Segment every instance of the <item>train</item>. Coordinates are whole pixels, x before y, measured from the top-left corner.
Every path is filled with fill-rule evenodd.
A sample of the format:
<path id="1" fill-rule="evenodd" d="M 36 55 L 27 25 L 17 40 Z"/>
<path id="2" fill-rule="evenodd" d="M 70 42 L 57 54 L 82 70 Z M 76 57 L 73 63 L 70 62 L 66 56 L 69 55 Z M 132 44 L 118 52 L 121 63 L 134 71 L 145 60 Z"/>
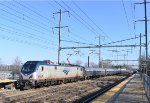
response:
<path id="1" fill-rule="evenodd" d="M 55 84 L 58 84 L 70 82 L 75 82 L 75 81 L 88 79 L 102 76 L 118 74 L 120 73 L 120 70 L 116 69 L 108 68 L 86 68 L 82 66 L 74 65 L 60 65 L 52 64 L 48 61 L 27 61 L 22 67 L 20 73 L 20 77 L 18 81 L 17 82 L 17 87 L 21 88 L 22 89 L 26 88 L 27 89 L 35 87 L 48 86 Z"/>

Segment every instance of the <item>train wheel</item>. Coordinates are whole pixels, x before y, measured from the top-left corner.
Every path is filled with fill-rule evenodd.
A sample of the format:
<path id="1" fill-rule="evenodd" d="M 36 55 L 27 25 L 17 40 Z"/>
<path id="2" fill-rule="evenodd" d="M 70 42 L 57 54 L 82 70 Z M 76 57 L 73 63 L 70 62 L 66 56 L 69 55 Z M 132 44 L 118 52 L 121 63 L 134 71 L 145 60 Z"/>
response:
<path id="1" fill-rule="evenodd" d="M 24 88 L 21 84 L 20 87 L 20 91 L 24 91 Z"/>

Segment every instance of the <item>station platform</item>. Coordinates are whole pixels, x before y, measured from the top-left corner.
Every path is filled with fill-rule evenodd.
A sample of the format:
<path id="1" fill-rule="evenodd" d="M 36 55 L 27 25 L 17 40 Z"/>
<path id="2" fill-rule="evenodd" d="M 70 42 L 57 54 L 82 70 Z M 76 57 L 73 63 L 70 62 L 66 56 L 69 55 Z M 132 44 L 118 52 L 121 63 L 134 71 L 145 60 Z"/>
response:
<path id="1" fill-rule="evenodd" d="M 147 98 L 146 95 L 144 88 L 143 83 L 141 79 L 139 74 L 135 74 L 133 75 L 116 86 L 101 96 L 92 101 L 92 103 L 150 103 Z"/>
<path id="2" fill-rule="evenodd" d="M 0 83 L 10 83 L 18 81 L 16 80 L 4 79 L 5 80 L 0 80 Z"/>
<path id="3" fill-rule="evenodd" d="M 15 82 L 18 80 L 5 79 L 4 80 L 0 80 L 0 92 L 2 92 L 7 89 L 14 90 L 15 88 Z"/>

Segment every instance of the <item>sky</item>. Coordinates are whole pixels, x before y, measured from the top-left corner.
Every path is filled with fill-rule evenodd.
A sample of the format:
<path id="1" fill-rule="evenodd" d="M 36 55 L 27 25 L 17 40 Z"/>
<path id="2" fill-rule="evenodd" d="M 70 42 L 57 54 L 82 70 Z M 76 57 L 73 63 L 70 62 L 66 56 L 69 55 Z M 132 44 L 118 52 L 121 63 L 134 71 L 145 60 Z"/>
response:
<path id="1" fill-rule="evenodd" d="M 64 28 L 61 28 L 61 47 L 72 47 L 89 46 L 98 45 L 99 41 L 98 37 L 100 36 L 100 43 L 105 44 L 120 40 L 122 40 L 139 36 L 140 32 L 143 36 L 144 34 L 144 22 L 137 22 L 134 26 L 134 21 L 140 20 L 144 19 L 144 5 L 136 5 L 134 9 L 134 3 L 143 2 L 142 0 L 105 0 L 43 0 L 0 0 L 0 51 L 0 59 L 2 64 L 12 64 L 14 60 L 17 56 L 21 59 L 23 63 L 30 60 L 50 60 L 57 63 L 58 39 L 58 34 L 59 16 L 58 11 L 62 10 L 62 19 L 61 26 Z M 78 60 L 82 61 L 82 65 L 87 62 L 87 57 L 90 56 L 90 61 L 98 64 L 98 48 L 93 48 L 87 49 L 69 49 L 61 50 L 60 61 L 63 62 L 67 62 L 67 57 L 71 63 L 75 63 Z M 139 48 L 130 48 L 132 47 L 124 48 L 120 48 L 113 47 L 109 48 L 101 48 L 101 60 L 113 60 L 117 59 L 117 54 L 120 60 L 126 59 L 133 60 L 137 60 L 139 56 Z M 139 38 L 138 39 L 122 42 L 111 44 L 112 45 L 124 45 L 139 44 Z M 150 17 L 150 5 L 147 3 L 147 14 L 148 20 Z M 149 33 L 150 27 L 148 21 L 148 42 L 149 40 Z M 113 62 L 114 64 L 119 63 L 117 64 L 128 63 L 126 62 Z M 129 64 L 137 64 L 137 62 L 129 62 Z M 146 42 L 144 37 L 142 39 L 142 43 Z M 143 55 L 145 49 L 143 46 L 142 51 Z M 120 52 L 111 52 L 115 50 Z M 70 57 L 69 54 L 73 54 Z"/>

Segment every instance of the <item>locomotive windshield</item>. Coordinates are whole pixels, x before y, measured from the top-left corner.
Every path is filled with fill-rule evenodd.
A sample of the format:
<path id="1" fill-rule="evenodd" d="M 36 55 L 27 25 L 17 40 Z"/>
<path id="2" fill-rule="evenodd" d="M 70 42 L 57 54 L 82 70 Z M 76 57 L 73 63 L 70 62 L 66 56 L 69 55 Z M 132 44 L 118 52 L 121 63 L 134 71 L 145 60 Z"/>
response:
<path id="1" fill-rule="evenodd" d="M 37 61 L 29 61 L 27 62 L 23 65 L 23 66 L 21 70 L 21 72 L 26 73 L 30 73 L 35 71 L 37 63 L 39 62 Z"/>

